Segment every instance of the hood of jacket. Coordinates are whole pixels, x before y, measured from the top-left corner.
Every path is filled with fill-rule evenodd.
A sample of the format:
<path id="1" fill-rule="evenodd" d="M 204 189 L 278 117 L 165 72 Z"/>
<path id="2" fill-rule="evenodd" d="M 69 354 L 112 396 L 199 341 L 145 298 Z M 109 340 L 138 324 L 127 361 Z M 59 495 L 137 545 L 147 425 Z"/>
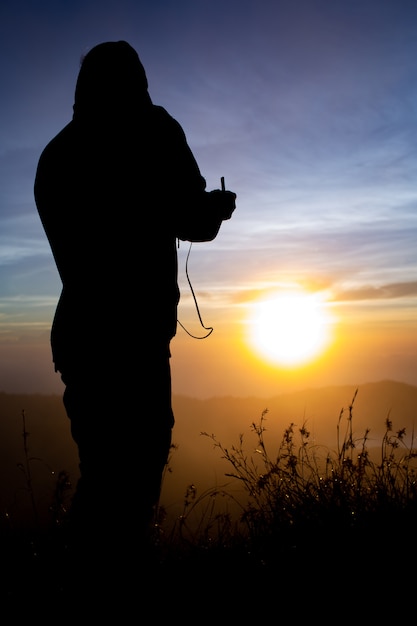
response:
<path id="1" fill-rule="evenodd" d="M 76 84 L 73 111 L 73 117 L 74 121 L 86 122 L 90 124 L 103 119 L 120 118 L 124 119 L 136 116 L 143 110 L 152 105 L 148 90 L 148 83 L 146 73 L 137 53 L 134 48 L 124 41 L 101 43 L 94 47 L 83 57 Z"/>

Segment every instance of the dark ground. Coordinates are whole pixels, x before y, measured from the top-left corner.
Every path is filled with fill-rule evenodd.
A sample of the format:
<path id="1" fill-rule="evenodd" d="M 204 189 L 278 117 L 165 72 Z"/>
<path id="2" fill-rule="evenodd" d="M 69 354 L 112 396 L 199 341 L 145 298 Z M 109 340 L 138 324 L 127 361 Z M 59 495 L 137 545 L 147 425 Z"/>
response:
<path id="1" fill-rule="evenodd" d="M 70 542 L 66 531 L 61 528 L 46 532 L 6 532 L 2 533 L 1 554 L 2 571 L 1 604 L 4 615 L 12 616 L 14 622 L 26 618 L 39 618 L 43 622 L 66 623 L 82 617 L 95 620 L 108 619 L 117 624 L 139 623 L 143 620 L 150 621 L 179 619 L 184 623 L 194 623 L 202 618 L 221 624 L 234 620 L 278 621 L 281 617 L 295 621 L 302 619 L 320 619 L 338 621 L 349 617 L 355 624 L 363 624 L 371 619 L 384 618 L 383 624 L 395 619 L 415 616 L 416 560 L 415 542 L 401 537 L 376 537 L 371 549 L 368 544 L 354 543 L 336 532 L 299 546 L 263 547 L 262 553 L 255 554 L 239 545 L 231 548 L 163 548 L 140 549 L 129 544 L 119 551 L 110 551 L 108 542 L 95 547 L 86 545 L 80 550 Z"/>

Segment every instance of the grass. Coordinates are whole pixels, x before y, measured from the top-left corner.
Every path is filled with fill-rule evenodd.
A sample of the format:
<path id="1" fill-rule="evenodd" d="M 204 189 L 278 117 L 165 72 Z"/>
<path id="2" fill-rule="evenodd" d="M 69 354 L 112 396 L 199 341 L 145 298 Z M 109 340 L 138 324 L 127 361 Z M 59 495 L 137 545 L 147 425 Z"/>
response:
<path id="1" fill-rule="evenodd" d="M 341 410 L 336 423 L 336 443 L 334 451 L 312 442 L 305 422 L 300 428 L 291 422 L 279 441 L 268 441 L 266 409 L 250 428 L 251 443 L 247 444 L 245 435 L 239 435 L 237 444 L 229 448 L 224 447 L 214 434 L 200 433 L 212 441 L 214 451 L 227 461 L 230 471 L 226 473 L 227 483 L 199 494 L 196 485 L 186 486 L 181 514 L 171 521 L 161 501 L 157 507 L 151 535 L 152 550 L 157 566 L 157 578 L 175 577 L 186 572 L 189 586 L 203 573 L 216 572 L 215 577 L 226 585 L 231 581 L 253 594 L 255 581 L 268 580 L 288 591 L 294 580 L 300 585 L 308 579 L 317 591 L 318 580 L 326 581 L 326 588 L 343 580 L 367 585 L 368 576 L 383 572 L 390 584 L 415 564 L 416 551 L 414 538 L 417 525 L 417 451 L 414 444 L 414 433 L 408 434 L 402 429 L 395 431 L 389 416 L 385 418 L 385 431 L 378 450 L 369 447 L 368 429 L 358 438 L 354 431 L 354 407 L 357 391 L 349 407 Z M 34 460 L 28 453 L 26 423 L 23 415 L 24 462 L 22 466 L 33 511 L 33 528 L 22 533 L 14 527 L 10 518 L 4 519 L 1 527 L 3 563 L 8 563 L 9 575 L 6 593 L 11 598 L 21 593 L 22 580 L 31 572 L 39 577 L 39 564 L 46 566 L 47 574 L 41 585 L 47 584 L 56 593 L 65 594 L 65 584 L 55 574 L 66 566 L 61 530 L 65 525 L 70 478 L 64 471 L 58 476 L 54 497 L 49 509 L 51 523 L 46 529 L 40 526 L 30 468 Z M 170 471 L 171 456 L 165 470 Z"/>
<path id="2" fill-rule="evenodd" d="M 211 550 L 243 549 L 260 563 L 272 565 L 286 553 L 305 553 L 315 549 L 333 551 L 335 541 L 348 548 L 359 550 L 374 550 L 391 535 L 413 536 L 417 520 L 417 450 L 414 446 L 414 433 L 411 434 L 411 444 L 407 444 L 405 428 L 394 432 L 389 415 L 385 420 L 385 431 L 378 451 L 368 448 L 369 429 L 360 437 L 354 436 L 353 413 L 357 390 L 348 409 L 342 409 L 338 418 L 336 447 L 333 451 L 311 442 L 306 423 L 297 429 L 293 423 L 286 429 L 280 442 L 267 442 L 267 409 L 263 412 L 258 423 L 252 423 L 251 430 L 255 437 L 255 445 L 248 451 L 242 434 L 237 444 L 229 449 L 224 447 L 214 434 L 201 433 L 213 441 L 213 446 L 229 464 L 231 471 L 225 475 L 240 485 L 239 496 L 218 488 L 209 490 L 198 497 L 194 486 L 190 485 L 185 495 L 183 513 L 176 521 L 169 537 L 169 543 L 184 548 Z M 163 534 L 163 527 L 158 522 L 157 527 Z"/>

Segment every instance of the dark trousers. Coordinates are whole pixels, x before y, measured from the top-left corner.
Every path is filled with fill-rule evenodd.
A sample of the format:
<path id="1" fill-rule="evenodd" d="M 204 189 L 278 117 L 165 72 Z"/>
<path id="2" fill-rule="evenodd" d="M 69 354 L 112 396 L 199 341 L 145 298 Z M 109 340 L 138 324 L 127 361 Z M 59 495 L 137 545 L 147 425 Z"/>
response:
<path id="1" fill-rule="evenodd" d="M 141 370 L 121 362 L 118 367 L 106 367 L 106 363 L 99 363 L 91 372 L 85 372 L 82 367 L 62 372 L 62 380 L 66 386 L 63 399 L 67 414 L 71 422 L 71 433 L 78 447 L 80 465 L 80 478 L 77 487 L 70 516 L 73 526 L 90 542 L 92 538 L 102 545 L 122 546 L 134 541 L 141 542 L 151 524 L 155 505 L 159 498 L 163 473 L 168 458 L 174 421 L 171 400 L 171 377 L 169 350 L 153 353 L 143 360 L 140 354 Z"/>

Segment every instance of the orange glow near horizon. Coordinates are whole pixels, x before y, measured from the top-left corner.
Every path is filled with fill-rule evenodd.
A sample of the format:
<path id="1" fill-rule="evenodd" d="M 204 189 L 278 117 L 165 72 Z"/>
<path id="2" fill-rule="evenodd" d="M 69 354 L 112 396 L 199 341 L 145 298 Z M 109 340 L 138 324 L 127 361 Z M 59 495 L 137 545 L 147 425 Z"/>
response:
<path id="1" fill-rule="evenodd" d="M 252 312 L 248 328 L 248 343 L 255 352 L 269 362 L 288 368 L 298 367 L 317 359 L 329 346 L 333 338 L 333 327 L 334 321 L 323 298 L 307 291 L 299 289 L 279 292 L 255 302 L 252 307 Z"/>

